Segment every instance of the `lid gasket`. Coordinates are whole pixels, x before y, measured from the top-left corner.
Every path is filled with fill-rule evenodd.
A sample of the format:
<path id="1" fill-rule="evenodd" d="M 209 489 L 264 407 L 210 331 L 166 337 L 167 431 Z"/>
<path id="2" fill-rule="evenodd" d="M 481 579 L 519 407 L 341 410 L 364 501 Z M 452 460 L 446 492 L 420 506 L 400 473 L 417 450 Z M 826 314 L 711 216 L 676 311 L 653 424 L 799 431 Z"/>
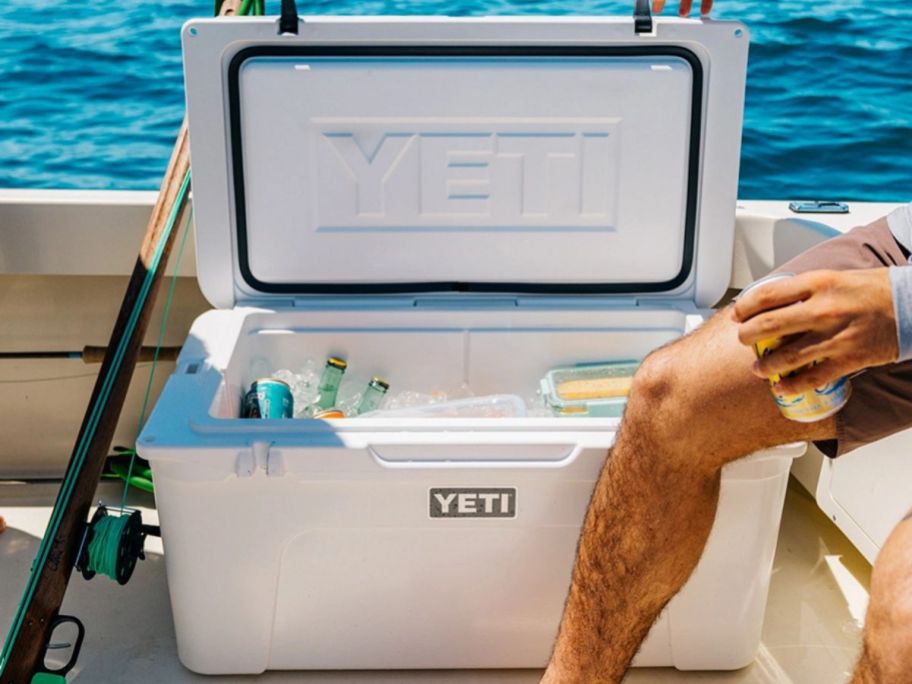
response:
<path id="1" fill-rule="evenodd" d="M 703 65 L 695 53 L 681 46 L 508 46 L 500 45 L 440 46 L 291 46 L 261 45 L 242 49 L 231 58 L 228 70 L 228 96 L 230 145 L 237 240 L 238 268 L 246 285 L 261 293 L 288 295 L 324 294 L 328 295 L 409 294 L 436 292 L 458 292 L 540 294 L 609 294 L 660 293 L 675 290 L 688 280 L 694 264 L 700 168 L 704 78 Z M 240 71 L 245 62 L 256 57 L 375 57 L 379 58 L 466 57 L 572 57 L 674 57 L 684 60 L 692 70 L 692 83 L 682 263 L 679 273 L 668 281 L 639 283 L 609 283 L 461 282 L 457 281 L 378 283 L 310 283 L 270 282 L 259 279 L 252 272 L 249 259 L 242 141 Z"/>

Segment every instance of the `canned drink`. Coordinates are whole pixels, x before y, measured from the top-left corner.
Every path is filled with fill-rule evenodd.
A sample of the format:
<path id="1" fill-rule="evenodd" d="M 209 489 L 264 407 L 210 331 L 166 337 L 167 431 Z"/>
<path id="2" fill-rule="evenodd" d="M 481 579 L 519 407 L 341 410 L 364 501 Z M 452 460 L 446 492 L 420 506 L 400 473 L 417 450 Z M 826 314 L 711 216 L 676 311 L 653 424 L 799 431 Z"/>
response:
<path id="1" fill-rule="evenodd" d="M 768 378 L 772 393 L 778 407 L 783 416 L 793 421 L 809 423 L 822 420 L 836 413 L 844 407 L 851 395 L 851 384 L 848 377 L 843 377 L 825 385 L 803 393 L 788 395 L 780 395 L 775 392 L 773 385 L 786 377 L 791 377 L 802 370 L 816 366 L 819 361 L 814 361 L 785 375 L 775 374 Z M 771 338 L 758 341 L 753 346 L 757 358 L 761 359 L 782 346 L 786 340 L 782 338 Z M 741 296 L 758 287 L 768 283 L 793 277 L 794 274 L 780 273 L 757 281 L 743 291 Z"/>
<path id="2" fill-rule="evenodd" d="M 293 396 L 289 385 L 281 380 L 270 378 L 261 378 L 252 383 L 251 387 L 243 399 L 241 414 L 243 418 L 260 418 L 264 419 L 281 418 L 293 418 Z"/>

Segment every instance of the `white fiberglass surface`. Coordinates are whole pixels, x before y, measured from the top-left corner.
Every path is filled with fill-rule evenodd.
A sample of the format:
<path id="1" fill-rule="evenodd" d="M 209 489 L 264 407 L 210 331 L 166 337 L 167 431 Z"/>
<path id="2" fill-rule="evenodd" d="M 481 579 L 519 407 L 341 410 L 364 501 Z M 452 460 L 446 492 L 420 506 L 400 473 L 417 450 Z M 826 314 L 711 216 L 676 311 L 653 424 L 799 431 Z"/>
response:
<path id="1" fill-rule="evenodd" d="M 309 359 L 321 366 L 329 356 L 338 356 L 348 362 L 342 393 L 361 390 L 374 375 L 389 381 L 391 396 L 404 391 L 436 396 L 444 392 L 448 397 L 514 394 L 531 404 L 545 374 L 552 368 L 577 364 L 642 359 L 649 351 L 683 334 L 686 315 L 673 311 L 628 313 L 602 312 L 564 313 L 427 312 L 394 315 L 363 312 L 304 314 L 256 314 L 249 316 L 224 375 L 224 383 L 210 411 L 215 418 L 237 418 L 242 394 L 252 381 L 285 368 L 297 372 Z"/>
<path id="2" fill-rule="evenodd" d="M 430 282 L 555 283 L 662 283 L 674 279 L 682 269 L 693 75 L 689 63 L 676 57 L 323 58 L 322 57 L 249 57 L 240 69 L 238 86 L 245 205 L 243 231 L 251 276 L 270 284 Z"/>

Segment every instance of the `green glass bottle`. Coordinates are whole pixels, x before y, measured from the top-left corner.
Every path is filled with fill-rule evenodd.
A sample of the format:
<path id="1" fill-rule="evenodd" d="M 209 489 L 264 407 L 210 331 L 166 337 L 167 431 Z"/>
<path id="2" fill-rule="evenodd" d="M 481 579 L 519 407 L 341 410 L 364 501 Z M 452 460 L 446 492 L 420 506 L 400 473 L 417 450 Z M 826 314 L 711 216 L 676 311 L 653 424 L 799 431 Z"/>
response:
<path id="1" fill-rule="evenodd" d="M 389 388 L 389 384 L 385 381 L 375 376 L 369 383 L 356 409 L 355 415 L 360 415 L 375 410 L 379 408 Z"/>
<path id="2" fill-rule="evenodd" d="M 316 405 L 319 409 L 327 409 L 335 407 L 338 393 L 342 378 L 347 367 L 346 361 L 335 357 L 330 357 L 327 361 L 318 388 L 319 394 Z"/>

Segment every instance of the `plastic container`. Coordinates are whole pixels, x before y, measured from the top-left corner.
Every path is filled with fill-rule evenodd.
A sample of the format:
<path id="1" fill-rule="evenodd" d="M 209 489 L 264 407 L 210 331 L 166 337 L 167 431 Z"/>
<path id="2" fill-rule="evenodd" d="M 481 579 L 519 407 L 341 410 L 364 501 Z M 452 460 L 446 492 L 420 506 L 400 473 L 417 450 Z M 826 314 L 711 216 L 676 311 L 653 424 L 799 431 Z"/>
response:
<path id="1" fill-rule="evenodd" d="M 524 417 L 526 413 L 526 406 L 521 397 L 514 395 L 490 395 L 436 403 L 408 408 L 375 411 L 361 415 L 362 418 L 407 418 L 411 417 L 438 418 L 509 418 Z"/>
<path id="2" fill-rule="evenodd" d="M 631 381 L 639 365 L 637 361 L 622 361 L 600 364 L 581 364 L 576 366 L 554 369 L 548 372 L 541 382 L 541 392 L 546 404 L 551 407 L 556 415 L 567 416 L 620 417 L 625 407 Z"/>

